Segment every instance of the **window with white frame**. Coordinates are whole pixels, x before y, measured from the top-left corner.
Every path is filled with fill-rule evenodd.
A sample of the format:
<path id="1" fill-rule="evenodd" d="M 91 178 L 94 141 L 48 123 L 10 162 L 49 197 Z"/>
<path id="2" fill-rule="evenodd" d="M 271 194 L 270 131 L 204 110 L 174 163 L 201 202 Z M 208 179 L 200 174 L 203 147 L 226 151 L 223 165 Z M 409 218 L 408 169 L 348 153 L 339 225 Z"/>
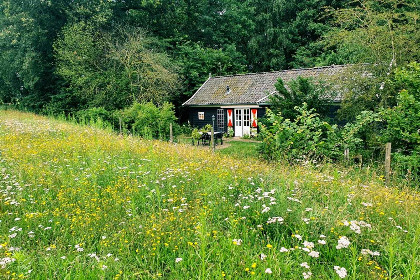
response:
<path id="1" fill-rule="evenodd" d="M 198 119 L 200 120 L 204 120 L 204 112 L 198 112 Z"/>
<path id="2" fill-rule="evenodd" d="M 224 127 L 225 123 L 224 119 L 225 121 L 224 109 L 217 109 L 217 130 L 220 132 L 224 132 Z"/>

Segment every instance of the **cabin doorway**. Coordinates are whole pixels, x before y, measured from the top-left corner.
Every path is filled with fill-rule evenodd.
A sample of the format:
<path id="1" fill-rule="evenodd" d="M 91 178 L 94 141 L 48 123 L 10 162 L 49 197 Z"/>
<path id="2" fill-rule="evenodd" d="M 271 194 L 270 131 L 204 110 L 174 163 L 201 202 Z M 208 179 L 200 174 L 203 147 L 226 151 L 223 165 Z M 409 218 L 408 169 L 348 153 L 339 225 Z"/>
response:
<path id="1" fill-rule="evenodd" d="M 235 137 L 242 137 L 245 135 L 250 135 L 250 110 L 251 109 L 248 108 L 244 109 L 235 109 Z"/>

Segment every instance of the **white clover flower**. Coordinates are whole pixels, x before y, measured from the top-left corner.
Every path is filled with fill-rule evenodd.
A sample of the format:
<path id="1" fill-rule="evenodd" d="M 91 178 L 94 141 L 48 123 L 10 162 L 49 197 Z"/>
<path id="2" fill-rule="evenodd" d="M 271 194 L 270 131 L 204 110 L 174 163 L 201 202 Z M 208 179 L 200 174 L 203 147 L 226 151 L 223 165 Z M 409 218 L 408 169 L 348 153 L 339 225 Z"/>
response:
<path id="1" fill-rule="evenodd" d="M 374 205 L 371 203 L 362 202 L 361 204 L 366 207 L 371 207 Z"/>
<path id="2" fill-rule="evenodd" d="M 362 255 L 368 255 L 368 254 L 372 256 L 379 256 L 380 254 L 380 253 L 376 251 L 374 252 L 370 251 L 372 250 L 366 249 L 362 249 L 361 252 Z"/>
<path id="3" fill-rule="evenodd" d="M 270 274 L 272 273 L 272 270 L 269 268 L 268 267 L 265 271 L 265 273 Z"/>
<path id="4" fill-rule="evenodd" d="M 244 208 L 242 209 L 247 209 L 251 207 L 247 205 L 242 207 Z"/>
<path id="5" fill-rule="evenodd" d="M 305 268 L 310 269 L 310 267 L 307 262 L 304 262 L 300 264 L 300 266 Z"/>
<path id="6" fill-rule="evenodd" d="M 346 236 L 342 236 L 338 241 L 338 246 L 337 244 L 336 249 L 348 248 L 349 244 L 350 246 L 350 242 L 349 240 Z"/>
<path id="7" fill-rule="evenodd" d="M 347 271 L 344 267 L 334 266 L 334 269 L 340 278 L 345 278 L 347 275 Z"/>
<path id="8" fill-rule="evenodd" d="M 326 241 L 324 240 L 318 240 L 318 243 L 322 245 L 325 245 L 326 243 Z"/>
<path id="9" fill-rule="evenodd" d="M 303 203 L 301 201 L 295 198 L 289 197 L 287 197 L 287 199 L 298 203 Z"/>
<path id="10" fill-rule="evenodd" d="M 310 248 L 310 249 L 314 248 L 314 243 L 312 242 L 306 241 L 305 240 L 303 244 L 306 248 Z"/>
<path id="11" fill-rule="evenodd" d="M 4 268 L 8 265 L 6 264 L 12 263 L 16 260 L 14 258 L 6 257 L 5 258 L 1 258 L 0 261 L 0 267 L 2 268 Z"/>
<path id="12" fill-rule="evenodd" d="M 268 256 L 263 253 L 260 254 L 260 259 L 263 260 Z"/>
<path id="13" fill-rule="evenodd" d="M 311 251 L 308 255 L 315 258 L 318 258 L 320 253 L 316 251 Z"/>
<path id="14" fill-rule="evenodd" d="M 238 245 L 236 246 L 240 246 L 242 244 L 242 240 L 240 239 L 233 239 L 233 244 Z"/>
<path id="15" fill-rule="evenodd" d="M 320 238 L 326 238 L 326 236 L 322 234 L 321 233 Z"/>
<path id="16" fill-rule="evenodd" d="M 65 258 L 66 260 L 66 256 L 61 256 L 63 257 L 59 257 L 64 260 Z"/>
<path id="17" fill-rule="evenodd" d="M 293 236 L 300 240 L 302 240 L 302 237 L 300 235 L 296 234 Z"/>
<path id="18" fill-rule="evenodd" d="M 370 229 L 371 229 L 371 224 L 367 223 L 364 221 L 360 221 L 358 222 L 357 222 L 360 227 L 366 227 Z"/>
<path id="19" fill-rule="evenodd" d="M 18 247 L 9 247 L 8 251 L 11 251 L 9 252 L 14 251 L 20 251 L 20 248 Z"/>
<path id="20" fill-rule="evenodd" d="M 175 259 L 175 263 L 178 263 L 182 261 L 183 259 L 179 257 L 180 258 L 177 258 Z"/>
<path id="21" fill-rule="evenodd" d="M 368 255 L 371 251 L 368 249 L 362 249 L 361 252 L 362 255 Z"/>
<path id="22" fill-rule="evenodd" d="M 271 217 L 273 218 L 269 218 L 267 222 L 267 224 L 274 223 L 278 222 L 278 223 L 282 224 L 284 220 L 282 217 Z"/>
<path id="23" fill-rule="evenodd" d="M 280 252 L 288 252 L 289 250 L 284 247 L 281 247 L 280 250 Z"/>
<path id="24" fill-rule="evenodd" d="M 264 205 L 262 206 L 264 207 L 263 210 L 262 209 L 261 213 L 265 213 L 269 211 L 270 209 L 271 208 Z"/>
<path id="25" fill-rule="evenodd" d="M 358 234 L 361 234 L 361 229 L 359 225 L 358 226 L 357 221 L 351 221 L 350 228 L 352 230 Z"/>
<path id="26" fill-rule="evenodd" d="M 312 275 L 313 274 L 309 271 L 307 272 L 303 272 L 303 275 L 304 279 L 309 279 Z"/>

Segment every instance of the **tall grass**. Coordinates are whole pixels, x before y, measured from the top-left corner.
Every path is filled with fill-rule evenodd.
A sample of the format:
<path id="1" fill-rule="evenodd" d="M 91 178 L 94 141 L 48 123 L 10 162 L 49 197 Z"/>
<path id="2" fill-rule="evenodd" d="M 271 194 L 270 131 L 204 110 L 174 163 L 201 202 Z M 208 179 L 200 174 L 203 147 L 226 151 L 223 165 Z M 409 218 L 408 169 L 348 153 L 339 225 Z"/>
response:
<path id="1" fill-rule="evenodd" d="M 272 165 L 249 158 L 242 160 L 181 144 L 174 145 L 157 141 L 146 141 L 130 136 L 120 136 L 109 131 L 12 111 L 1 111 L 0 119 L 0 278 L 11 279 L 224 279 L 302 279 L 307 276 L 316 279 L 419 279 L 420 196 L 418 192 L 407 188 L 385 187 L 382 179 L 369 173 L 330 166 L 325 166 L 321 172 L 309 167 L 293 167 Z"/>

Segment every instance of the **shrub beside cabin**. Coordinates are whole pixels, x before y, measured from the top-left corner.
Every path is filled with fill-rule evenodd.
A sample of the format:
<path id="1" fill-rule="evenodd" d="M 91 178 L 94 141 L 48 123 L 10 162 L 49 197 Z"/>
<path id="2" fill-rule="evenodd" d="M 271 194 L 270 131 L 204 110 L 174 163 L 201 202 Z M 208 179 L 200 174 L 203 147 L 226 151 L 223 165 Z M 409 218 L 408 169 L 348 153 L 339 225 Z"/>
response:
<path id="1" fill-rule="evenodd" d="M 270 106 L 270 96 L 276 93 L 275 84 L 280 77 L 286 86 L 289 81 L 299 77 L 310 78 L 314 80 L 331 80 L 341 76 L 350 67 L 346 65 L 333 65 L 335 66 L 298 69 L 270 72 L 209 77 L 208 79 L 183 106 L 189 106 L 189 121 L 192 126 L 201 128 L 207 124 L 212 124 L 212 116 L 215 115 L 215 131 L 223 132 L 234 131 L 234 136 L 255 135 L 258 130 L 258 119 L 264 117 L 266 108 Z M 341 97 L 335 97 L 334 101 L 339 104 Z"/>

